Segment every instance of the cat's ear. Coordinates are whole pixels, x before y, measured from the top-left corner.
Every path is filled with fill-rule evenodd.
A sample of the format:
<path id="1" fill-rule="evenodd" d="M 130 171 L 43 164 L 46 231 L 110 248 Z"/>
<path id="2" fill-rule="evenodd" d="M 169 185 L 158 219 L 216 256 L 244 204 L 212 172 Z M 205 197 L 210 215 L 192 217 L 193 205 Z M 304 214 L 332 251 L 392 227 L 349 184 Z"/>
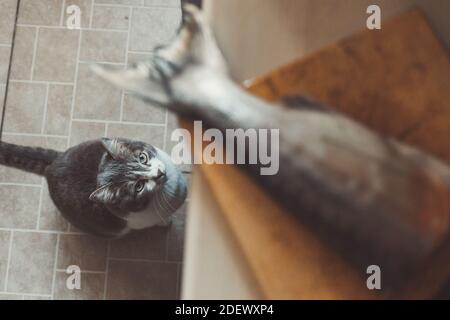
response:
<path id="1" fill-rule="evenodd" d="M 113 159 L 117 159 L 121 157 L 123 154 L 124 150 L 124 146 L 122 142 L 119 139 L 115 138 L 102 138 L 101 141 L 104 147 L 108 153 Z"/>
<path id="2" fill-rule="evenodd" d="M 109 184 L 104 186 L 100 187 L 94 191 L 93 191 L 89 197 L 90 200 L 95 202 L 102 203 L 106 203 L 111 202 L 111 201 L 114 197 L 115 192 L 113 187 L 112 184 Z"/>

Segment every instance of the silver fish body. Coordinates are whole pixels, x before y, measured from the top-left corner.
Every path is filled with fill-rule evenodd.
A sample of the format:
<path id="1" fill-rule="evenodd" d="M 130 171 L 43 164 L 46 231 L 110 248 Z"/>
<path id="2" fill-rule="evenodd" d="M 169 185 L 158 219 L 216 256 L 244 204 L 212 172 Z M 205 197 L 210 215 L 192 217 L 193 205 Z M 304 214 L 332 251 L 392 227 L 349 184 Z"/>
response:
<path id="1" fill-rule="evenodd" d="M 161 105 L 183 116 L 202 120 L 212 127 L 224 131 L 228 128 L 279 129 L 279 172 L 275 175 L 260 175 L 261 165 L 242 166 L 267 192 L 272 197 L 281 204 L 302 223 L 308 225 L 340 253 L 351 261 L 364 273 L 368 265 L 380 265 L 387 284 L 394 286 L 405 280 L 436 247 L 448 232 L 450 208 L 450 169 L 438 160 L 418 150 L 382 136 L 340 114 L 299 106 L 295 108 L 277 108 L 245 91 L 229 77 L 225 61 L 203 16 L 194 8 L 186 6 L 183 26 L 175 39 L 168 45 L 155 51 L 150 60 L 124 71 L 94 66 L 94 70 L 101 76 L 119 87 L 133 92 L 144 100 Z"/>

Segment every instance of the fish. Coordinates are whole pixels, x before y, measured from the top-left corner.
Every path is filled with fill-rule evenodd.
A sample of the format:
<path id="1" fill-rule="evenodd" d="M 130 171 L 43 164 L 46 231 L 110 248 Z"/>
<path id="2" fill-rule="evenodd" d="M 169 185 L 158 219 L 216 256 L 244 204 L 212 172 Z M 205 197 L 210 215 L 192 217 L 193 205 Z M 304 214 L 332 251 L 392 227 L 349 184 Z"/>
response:
<path id="1" fill-rule="evenodd" d="M 243 170 L 271 197 L 302 224 L 314 231 L 318 236 L 364 274 L 368 265 L 378 265 L 382 271 L 384 282 L 388 288 L 400 287 L 414 272 L 418 272 L 426 259 L 432 255 L 448 234 L 450 207 L 450 168 L 437 158 L 418 149 L 377 133 L 347 116 L 305 99 L 292 99 L 288 107 L 280 108 L 248 92 L 230 76 L 226 61 L 202 12 L 193 6 L 185 5 L 181 27 L 171 42 L 154 50 L 149 59 L 120 70 L 95 64 L 91 67 L 97 75 L 121 89 L 127 90 L 147 102 L 167 109 L 183 117 L 202 121 L 224 133 L 226 129 L 279 129 L 279 169 L 276 175 L 260 175 L 261 164 L 238 166 L 239 170 Z"/>

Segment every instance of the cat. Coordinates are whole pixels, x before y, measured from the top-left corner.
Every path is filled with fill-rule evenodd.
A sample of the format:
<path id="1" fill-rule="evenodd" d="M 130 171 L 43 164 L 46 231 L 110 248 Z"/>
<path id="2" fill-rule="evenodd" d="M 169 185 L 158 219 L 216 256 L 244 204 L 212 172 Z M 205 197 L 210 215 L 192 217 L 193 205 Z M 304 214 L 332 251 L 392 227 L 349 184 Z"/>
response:
<path id="1" fill-rule="evenodd" d="M 73 226 L 86 233 L 107 238 L 119 238 L 134 230 L 149 228 L 156 225 L 165 226 L 170 225 L 170 217 L 185 201 L 187 193 L 187 186 L 185 178 L 166 153 L 159 149 L 143 142 L 119 138 L 103 138 L 82 143 L 62 152 L 46 149 L 29 147 L 0 142 L 0 164 L 45 176 L 51 198 L 60 212 Z"/>

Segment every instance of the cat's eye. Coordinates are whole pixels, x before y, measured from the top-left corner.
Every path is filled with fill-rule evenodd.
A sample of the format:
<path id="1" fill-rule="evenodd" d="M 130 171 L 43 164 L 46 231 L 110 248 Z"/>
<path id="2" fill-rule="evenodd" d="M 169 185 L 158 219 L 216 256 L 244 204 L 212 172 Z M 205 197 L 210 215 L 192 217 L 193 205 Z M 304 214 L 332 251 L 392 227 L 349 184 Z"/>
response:
<path id="1" fill-rule="evenodd" d="M 141 152 L 139 156 L 139 162 L 142 164 L 147 164 L 147 163 L 149 159 L 148 154 L 144 152 Z"/>
<path id="2" fill-rule="evenodd" d="M 143 190 L 145 186 L 145 182 L 143 181 L 138 181 L 135 185 L 135 191 L 138 193 L 142 191 L 143 191 Z"/>

